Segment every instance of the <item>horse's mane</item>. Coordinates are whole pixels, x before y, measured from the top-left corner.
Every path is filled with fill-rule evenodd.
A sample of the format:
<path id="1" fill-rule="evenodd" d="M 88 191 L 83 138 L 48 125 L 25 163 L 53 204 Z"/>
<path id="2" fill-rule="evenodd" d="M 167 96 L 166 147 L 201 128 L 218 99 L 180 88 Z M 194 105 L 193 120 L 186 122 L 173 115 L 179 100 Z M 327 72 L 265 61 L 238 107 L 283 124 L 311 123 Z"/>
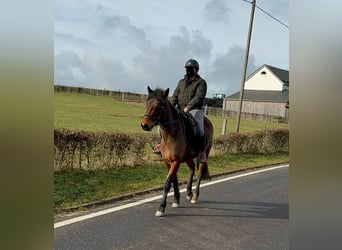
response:
<path id="1" fill-rule="evenodd" d="M 164 94 L 164 90 L 161 88 L 156 88 L 156 89 L 152 91 L 154 92 L 149 93 L 147 100 L 154 99 L 152 98 L 157 98 L 160 102 L 164 103 L 166 102 L 164 101 L 169 102 L 168 98 L 165 99 Z"/>
<path id="2" fill-rule="evenodd" d="M 161 88 L 156 88 L 153 92 L 149 92 L 147 99 L 148 100 L 156 98 L 159 102 L 165 105 L 170 108 L 170 110 L 176 117 L 180 118 L 180 116 L 178 112 L 174 106 L 171 103 L 168 97 L 165 98 L 165 90 Z"/>

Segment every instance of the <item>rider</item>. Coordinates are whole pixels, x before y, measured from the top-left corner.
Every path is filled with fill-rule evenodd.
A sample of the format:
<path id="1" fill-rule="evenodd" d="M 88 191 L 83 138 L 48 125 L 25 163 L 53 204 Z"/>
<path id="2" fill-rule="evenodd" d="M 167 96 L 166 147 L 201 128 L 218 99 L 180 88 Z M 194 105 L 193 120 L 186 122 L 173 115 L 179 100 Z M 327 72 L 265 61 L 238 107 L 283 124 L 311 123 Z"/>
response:
<path id="1" fill-rule="evenodd" d="M 179 105 L 182 111 L 191 113 L 195 120 L 197 121 L 199 130 L 200 137 L 202 138 L 203 144 L 202 150 L 204 150 L 204 112 L 202 108 L 204 105 L 205 98 L 207 90 L 207 84 L 205 80 L 198 75 L 199 67 L 199 63 L 193 59 L 189 59 L 185 64 L 186 74 L 183 79 L 179 80 L 178 84 L 171 98 L 171 104 L 175 105 Z M 207 159 L 206 155 L 204 151 L 199 153 L 198 159 L 202 163 L 206 163 Z M 154 151 L 157 152 L 157 150 Z"/>

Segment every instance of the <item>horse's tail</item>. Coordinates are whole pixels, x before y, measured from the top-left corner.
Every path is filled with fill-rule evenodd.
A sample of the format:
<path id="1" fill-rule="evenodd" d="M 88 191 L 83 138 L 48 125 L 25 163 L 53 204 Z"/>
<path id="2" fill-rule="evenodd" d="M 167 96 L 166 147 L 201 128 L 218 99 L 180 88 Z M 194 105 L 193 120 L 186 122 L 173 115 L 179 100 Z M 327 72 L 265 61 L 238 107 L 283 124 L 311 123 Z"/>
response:
<path id="1" fill-rule="evenodd" d="M 211 177 L 209 171 L 208 164 L 206 163 L 207 164 L 202 164 L 202 169 L 201 180 L 211 180 Z M 198 172 L 199 168 L 200 165 L 197 161 L 196 168 Z"/>
<path id="2" fill-rule="evenodd" d="M 202 170 L 202 175 L 201 179 L 204 180 L 211 180 L 211 178 L 209 172 L 208 164 L 205 164 L 205 166 Z"/>
<path id="3" fill-rule="evenodd" d="M 205 150 L 208 158 L 212 145 L 214 131 L 213 129 L 213 125 L 210 120 L 206 117 L 204 117 L 204 127 L 206 136 L 205 137 Z M 210 180 L 211 178 L 209 172 L 208 164 L 205 164 L 205 166 L 202 170 L 202 179 L 205 180 Z"/>

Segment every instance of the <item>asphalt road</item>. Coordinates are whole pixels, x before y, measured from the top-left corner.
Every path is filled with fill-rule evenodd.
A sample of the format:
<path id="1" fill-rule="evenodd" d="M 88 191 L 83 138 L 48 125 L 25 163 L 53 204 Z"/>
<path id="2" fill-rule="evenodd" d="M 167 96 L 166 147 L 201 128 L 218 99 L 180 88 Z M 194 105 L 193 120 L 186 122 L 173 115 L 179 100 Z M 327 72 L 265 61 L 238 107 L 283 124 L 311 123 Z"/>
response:
<path id="1" fill-rule="evenodd" d="M 95 211 L 84 212 L 81 217 L 59 219 L 55 221 L 55 249 L 99 249 L 103 250 L 108 249 L 254 249 L 289 249 L 289 238 L 288 165 L 278 168 L 253 174 L 247 173 L 228 176 L 209 182 L 203 182 L 198 204 L 191 204 L 185 198 L 185 193 L 181 193 L 181 208 L 171 208 L 173 197 L 169 197 L 166 209 L 166 217 L 154 217 L 155 212 L 159 205 L 160 197 L 153 198 L 152 195 L 134 200 L 126 201 L 110 205 Z M 152 201 L 137 205 L 132 202 L 137 203 L 149 197 Z M 215 181 L 222 181 L 214 185 Z M 77 222 L 70 221 L 74 218 Z M 226 177 L 231 178 L 223 181 Z M 93 218 L 83 217 L 88 216 Z"/>

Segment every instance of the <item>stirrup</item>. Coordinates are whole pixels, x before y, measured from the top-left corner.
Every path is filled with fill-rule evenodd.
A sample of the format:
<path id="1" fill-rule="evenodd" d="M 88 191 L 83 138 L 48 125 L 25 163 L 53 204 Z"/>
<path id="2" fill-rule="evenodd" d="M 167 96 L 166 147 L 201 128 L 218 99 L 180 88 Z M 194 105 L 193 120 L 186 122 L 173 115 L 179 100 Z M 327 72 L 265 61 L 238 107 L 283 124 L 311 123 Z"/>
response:
<path id="1" fill-rule="evenodd" d="M 201 152 L 200 154 L 199 152 L 198 159 L 199 163 L 207 163 L 207 157 L 205 153 L 206 152 Z"/>
<path id="2" fill-rule="evenodd" d="M 160 145 L 161 144 L 156 144 L 153 149 L 153 151 L 152 149 L 153 153 L 157 154 L 161 154 Z"/>

